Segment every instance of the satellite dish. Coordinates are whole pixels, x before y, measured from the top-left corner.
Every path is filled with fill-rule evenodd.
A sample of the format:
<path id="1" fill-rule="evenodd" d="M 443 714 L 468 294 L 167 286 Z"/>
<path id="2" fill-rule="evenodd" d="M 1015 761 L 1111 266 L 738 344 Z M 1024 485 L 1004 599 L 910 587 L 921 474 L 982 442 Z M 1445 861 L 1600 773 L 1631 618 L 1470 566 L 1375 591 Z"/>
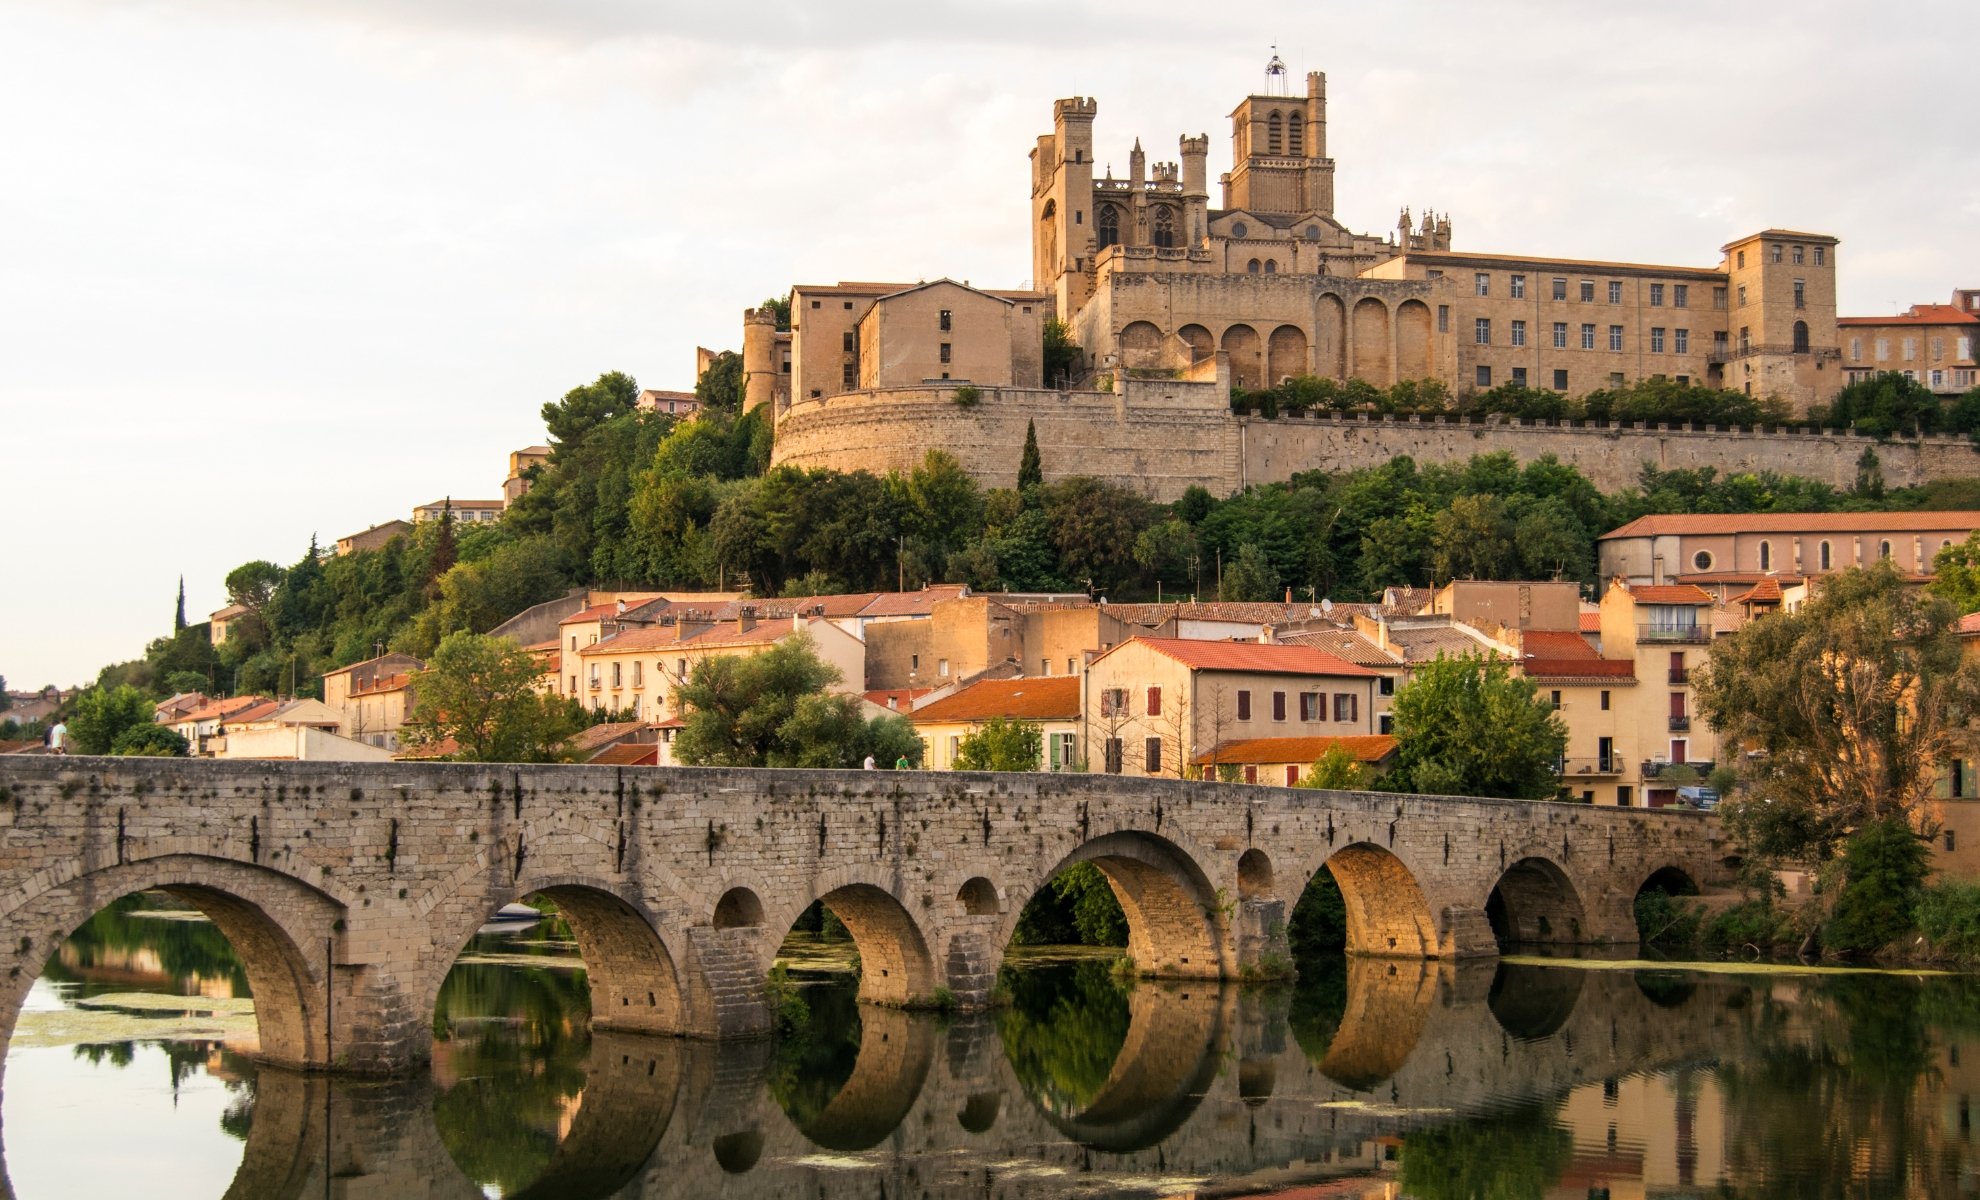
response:
<path id="1" fill-rule="evenodd" d="M 1333 602 L 1329 599 L 1323 599 L 1320 606 L 1323 614 L 1331 614 L 1333 607 Z"/>

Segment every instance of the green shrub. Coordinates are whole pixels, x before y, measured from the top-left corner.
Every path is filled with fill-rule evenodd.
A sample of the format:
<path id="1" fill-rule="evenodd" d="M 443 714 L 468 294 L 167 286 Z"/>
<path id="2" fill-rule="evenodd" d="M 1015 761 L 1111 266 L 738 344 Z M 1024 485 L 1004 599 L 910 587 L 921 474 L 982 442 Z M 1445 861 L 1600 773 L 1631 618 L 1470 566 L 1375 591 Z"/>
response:
<path id="1" fill-rule="evenodd" d="M 958 408 L 966 410 L 973 409 L 981 403 L 982 393 L 980 389 L 973 385 L 962 385 L 955 389 L 952 396 L 953 402 Z"/>
<path id="2" fill-rule="evenodd" d="M 1923 889 L 1916 906 L 1916 925 L 1938 953 L 1945 956 L 1966 959 L 1980 958 L 1980 882 L 1941 880 Z"/>
<path id="3" fill-rule="evenodd" d="M 1703 924 L 1703 908 L 1696 904 L 1688 904 L 1663 891 L 1651 890 L 1640 894 L 1635 901 L 1635 914 L 1640 940 L 1646 945 L 1668 949 L 1694 945 L 1699 941 Z"/>
<path id="4" fill-rule="evenodd" d="M 1828 945 L 1843 952 L 1869 953 L 1890 944 L 1912 930 L 1928 867 L 1929 851 L 1903 817 L 1893 817 L 1867 825 L 1849 840 L 1844 851 L 1845 882 L 1823 937 Z"/>
<path id="5" fill-rule="evenodd" d="M 1806 934 L 1794 914 L 1763 897 L 1743 901 L 1724 910 L 1705 923 L 1703 933 L 1705 944 L 1716 949 L 1737 949 L 1749 945 L 1765 949 L 1786 945 L 1798 945 Z"/>

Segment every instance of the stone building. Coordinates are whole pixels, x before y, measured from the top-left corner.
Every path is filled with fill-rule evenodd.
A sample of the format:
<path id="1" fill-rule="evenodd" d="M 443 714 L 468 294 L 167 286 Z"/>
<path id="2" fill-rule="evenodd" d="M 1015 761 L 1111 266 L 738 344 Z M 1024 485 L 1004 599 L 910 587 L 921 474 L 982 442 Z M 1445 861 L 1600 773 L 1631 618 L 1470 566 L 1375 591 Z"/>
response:
<path id="1" fill-rule="evenodd" d="M 1849 317 L 1839 320 L 1843 368 L 1850 383 L 1887 372 L 1898 372 L 1943 396 L 1970 391 L 1980 380 L 1980 289 L 1962 289 L 1954 294 L 1952 303 L 1914 305 L 1902 314 L 1886 317 Z"/>
<path id="2" fill-rule="evenodd" d="M 1768 577 L 1792 580 L 1890 560 L 1905 575 L 1918 579 L 1933 574 L 1933 558 L 1945 547 L 1965 540 L 1980 524 L 1980 511 L 1927 512 L 1708 514 L 1658 514 L 1638 518 L 1598 538 L 1598 575 L 1605 580 L 1621 579 L 1632 585 L 1683 582 L 1707 586 L 1730 583 L 1754 584 Z"/>

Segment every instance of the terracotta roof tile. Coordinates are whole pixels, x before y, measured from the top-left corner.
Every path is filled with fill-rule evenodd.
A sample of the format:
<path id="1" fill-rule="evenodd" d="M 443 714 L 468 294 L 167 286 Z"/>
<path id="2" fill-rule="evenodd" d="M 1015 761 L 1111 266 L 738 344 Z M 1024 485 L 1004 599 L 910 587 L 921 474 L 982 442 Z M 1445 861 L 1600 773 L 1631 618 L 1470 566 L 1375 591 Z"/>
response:
<path id="1" fill-rule="evenodd" d="M 624 766 L 653 765 L 657 763 L 658 743 L 622 743 L 607 746 L 585 760 L 590 765 L 611 765 Z"/>
<path id="2" fill-rule="evenodd" d="M 1980 511 L 1928 511 L 1918 512 L 1696 514 L 1664 514 L 1643 516 L 1601 536 L 1600 540 L 1628 537 L 1689 534 L 1727 534 L 1776 532 L 1843 533 L 1882 532 L 1930 532 L 1980 529 Z"/>
<path id="3" fill-rule="evenodd" d="M 1733 603 L 1781 603 L 1784 597 L 1778 579 L 1768 578 L 1756 582 L 1749 590 L 1731 599 Z"/>
<path id="4" fill-rule="evenodd" d="M 1601 634 L 1601 615 L 1599 611 L 1582 611 L 1579 615 L 1579 629 L 1582 634 Z"/>
<path id="5" fill-rule="evenodd" d="M 1879 317 L 1841 317 L 1837 319 L 1837 325 L 1860 327 L 1909 325 L 1980 325 L 1980 316 L 1976 316 L 1950 304 L 1924 304 L 1912 306 L 1906 313 Z"/>
<path id="6" fill-rule="evenodd" d="M 563 619 L 559 624 L 566 625 L 600 621 L 617 613 L 617 602 L 612 602 L 588 607 Z"/>
<path id="7" fill-rule="evenodd" d="M 902 688 L 867 690 L 862 695 L 868 702 L 906 714 L 912 707 L 913 701 L 936 689 L 929 688 Z"/>
<path id="8" fill-rule="evenodd" d="M 1402 666 L 1402 656 L 1381 648 L 1373 641 L 1355 629 L 1309 629 L 1279 635 L 1280 644 L 1308 646 L 1362 666 L 1380 669 Z"/>
<path id="9" fill-rule="evenodd" d="M 1194 759 L 1197 765 L 1220 764 L 1251 764 L 1312 763 L 1337 744 L 1344 746 L 1360 762 L 1377 763 L 1396 750 L 1397 739 L 1389 735 L 1349 735 L 1242 739 L 1226 742 Z"/>
<path id="10" fill-rule="evenodd" d="M 908 715 L 915 724 L 984 720 L 994 717 L 1031 720 L 1072 719 L 1079 713 L 1080 680 L 1076 675 L 1028 678 L 983 680 L 917 709 Z"/>
<path id="11" fill-rule="evenodd" d="M 409 688 L 413 676 L 409 673 L 400 673 L 377 679 L 370 687 L 353 690 L 347 694 L 351 698 L 392 693 Z"/>
<path id="12" fill-rule="evenodd" d="M 1980 635 L 1980 613 L 1962 615 L 1956 626 L 1956 632 L 1962 636 Z"/>
<path id="13" fill-rule="evenodd" d="M 930 615 L 935 603 L 960 597 L 967 589 L 965 585 L 931 585 L 918 591 L 880 593 L 858 614 L 862 617 Z"/>
<path id="14" fill-rule="evenodd" d="M 177 721 L 199 721 L 229 718 L 242 711 L 270 702 L 266 697 L 249 695 L 224 698 L 195 709 L 179 717 Z"/>
<path id="15" fill-rule="evenodd" d="M 1521 637 L 1523 654 L 1529 659 L 1597 659 L 1599 654 L 1578 631 L 1526 630 Z"/>
<path id="16" fill-rule="evenodd" d="M 645 722 L 638 721 L 603 723 L 591 726 L 571 736 L 568 744 L 576 750 L 583 751 L 616 741 L 645 728 Z"/>
<path id="17" fill-rule="evenodd" d="M 1336 656 L 1307 646 L 1137 636 L 1107 652 L 1116 653 L 1123 646 L 1140 644 L 1196 670 L 1222 670 L 1280 674 L 1358 677 L 1372 677 L 1377 673 Z"/>
<path id="18" fill-rule="evenodd" d="M 1642 585 L 1626 589 L 1636 602 L 1642 604 L 1673 605 L 1709 605 L 1713 603 L 1713 597 L 1701 588 L 1690 584 L 1671 585 Z"/>
<path id="19" fill-rule="evenodd" d="M 1524 674 L 1532 679 L 1549 678 L 1567 679 L 1596 678 L 1634 679 L 1634 663 L 1630 660 L 1617 660 L 1575 657 L 1554 659 L 1534 658 L 1524 661 L 1522 668 Z"/>

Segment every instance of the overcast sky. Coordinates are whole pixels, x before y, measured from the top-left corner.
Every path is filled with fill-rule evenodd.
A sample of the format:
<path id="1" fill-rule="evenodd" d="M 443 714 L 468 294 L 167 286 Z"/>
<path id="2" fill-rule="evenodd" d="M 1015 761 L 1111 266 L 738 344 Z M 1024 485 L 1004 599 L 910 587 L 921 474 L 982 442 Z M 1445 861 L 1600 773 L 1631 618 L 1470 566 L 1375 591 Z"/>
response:
<path id="1" fill-rule="evenodd" d="M 608 369 L 631 371 L 646 387 L 690 388 L 694 347 L 736 348 L 742 308 L 795 282 L 952 276 L 984 286 L 1023 285 L 1029 274 L 1027 153 L 1061 95 L 1098 97 L 1098 157 L 1124 175 L 1135 135 L 1157 161 L 1174 158 L 1180 133 L 1211 133 L 1213 175 L 1229 167 L 1228 111 L 1260 84 L 1273 39 L 1295 75 L 1327 70 L 1340 218 L 1361 230 L 1392 230 L 1400 205 L 1451 212 L 1457 248 L 1710 266 L 1729 237 L 1770 225 L 1837 234 L 1844 313 L 1886 312 L 1980 282 L 1980 195 L 1968 0 L 1910 0 L 1892 22 L 1845 3 L 1676 0 L 1629 7 L 1555 0 L 1479 3 L 1259 1 L 1228 22 L 1214 5 L 1066 0 L 690 3 L 667 0 L 0 0 L 0 560 L 0 671 L 14 688 L 81 681 L 168 629 L 180 573 L 195 617 L 223 604 L 224 573 L 254 557 L 293 563 L 315 532 L 324 543 L 439 497 L 497 497 L 508 451 L 541 440 L 540 404 Z"/>

